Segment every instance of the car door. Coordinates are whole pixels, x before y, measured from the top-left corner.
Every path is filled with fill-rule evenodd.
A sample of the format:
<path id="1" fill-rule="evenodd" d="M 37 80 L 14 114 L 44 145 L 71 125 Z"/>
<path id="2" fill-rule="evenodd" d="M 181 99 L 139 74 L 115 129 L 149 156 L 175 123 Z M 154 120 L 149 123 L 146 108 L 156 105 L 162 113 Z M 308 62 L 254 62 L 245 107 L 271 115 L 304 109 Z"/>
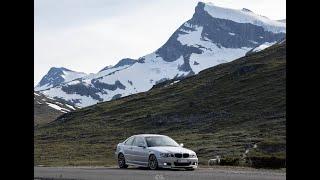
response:
<path id="1" fill-rule="evenodd" d="M 148 152 L 147 147 L 145 141 L 143 137 L 136 137 L 134 140 L 132 148 L 133 153 L 132 160 L 137 164 L 146 165 L 148 162 Z"/>
<path id="2" fill-rule="evenodd" d="M 123 147 L 123 151 L 127 162 L 130 163 L 133 161 L 133 143 L 135 138 L 134 136 L 129 138 L 127 138 L 129 139 L 125 141 Z"/>

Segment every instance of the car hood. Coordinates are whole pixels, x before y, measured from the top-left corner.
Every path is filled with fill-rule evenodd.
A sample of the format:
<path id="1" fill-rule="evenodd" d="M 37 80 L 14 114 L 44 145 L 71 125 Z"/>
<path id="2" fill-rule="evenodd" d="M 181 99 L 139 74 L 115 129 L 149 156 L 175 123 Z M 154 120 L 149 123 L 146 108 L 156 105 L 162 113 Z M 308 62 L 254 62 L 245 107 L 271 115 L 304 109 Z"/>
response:
<path id="1" fill-rule="evenodd" d="M 157 151 L 161 153 L 187 153 L 191 154 L 196 152 L 193 151 L 182 147 L 178 147 L 164 146 L 161 146 L 157 147 L 148 147 L 149 150 Z"/>

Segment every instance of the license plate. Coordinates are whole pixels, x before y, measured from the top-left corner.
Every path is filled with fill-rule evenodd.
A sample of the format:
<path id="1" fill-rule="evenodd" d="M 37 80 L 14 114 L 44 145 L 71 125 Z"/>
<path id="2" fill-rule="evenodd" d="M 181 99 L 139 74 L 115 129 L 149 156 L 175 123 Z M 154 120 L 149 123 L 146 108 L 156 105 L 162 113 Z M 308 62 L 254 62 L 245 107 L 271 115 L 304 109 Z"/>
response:
<path id="1" fill-rule="evenodd" d="M 189 161 L 185 159 L 179 159 L 178 162 L 183 163 L 187 163 Z"/>

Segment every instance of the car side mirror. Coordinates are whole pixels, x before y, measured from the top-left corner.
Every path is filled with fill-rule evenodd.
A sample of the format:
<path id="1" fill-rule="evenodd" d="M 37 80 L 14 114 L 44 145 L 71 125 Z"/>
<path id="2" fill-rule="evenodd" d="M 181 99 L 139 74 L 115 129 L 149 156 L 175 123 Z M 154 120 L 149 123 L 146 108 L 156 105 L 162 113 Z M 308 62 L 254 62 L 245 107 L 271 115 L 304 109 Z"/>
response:
<path id="1" fill-rule="evenodd" d="M 142 144 L 139 144 L 138 147 L 146 148 L 146 146 Z"/>
<path id="2" fill-rule="evenodd" d="M 183 147 L 184 145 L 185 144 L 181 143 L 180 146 Z"/>

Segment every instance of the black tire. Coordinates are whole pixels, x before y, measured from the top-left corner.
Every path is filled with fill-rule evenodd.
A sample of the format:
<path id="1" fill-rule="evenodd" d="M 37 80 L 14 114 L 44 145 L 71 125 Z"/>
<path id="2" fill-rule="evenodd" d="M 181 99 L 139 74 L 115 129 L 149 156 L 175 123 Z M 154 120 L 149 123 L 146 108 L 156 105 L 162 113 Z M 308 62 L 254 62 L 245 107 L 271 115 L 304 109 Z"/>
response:
<path id="1" fill-rule="evenodd" d="M 149 169 L 154 170 L 158 169 L 158 163 L 157 159 L 155 155 L 151 155 L 149 156 L 148 165 Z"/>
<path id="2" fill-rule="evenodd" d="M 118 155 L 118 164 L 119 168 L 127 168 L 128 166 L 126 163 L 124 155 L 121 153 Z"/>

